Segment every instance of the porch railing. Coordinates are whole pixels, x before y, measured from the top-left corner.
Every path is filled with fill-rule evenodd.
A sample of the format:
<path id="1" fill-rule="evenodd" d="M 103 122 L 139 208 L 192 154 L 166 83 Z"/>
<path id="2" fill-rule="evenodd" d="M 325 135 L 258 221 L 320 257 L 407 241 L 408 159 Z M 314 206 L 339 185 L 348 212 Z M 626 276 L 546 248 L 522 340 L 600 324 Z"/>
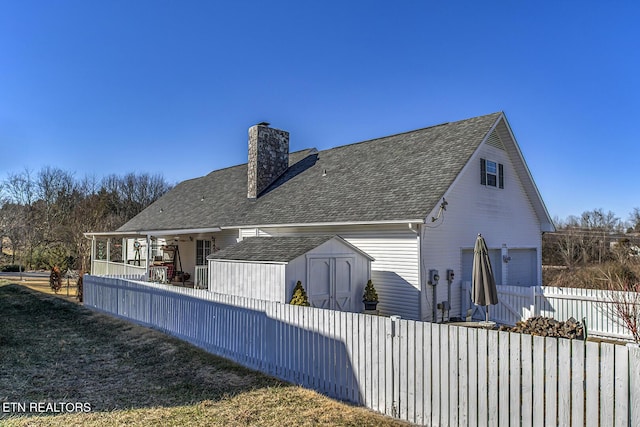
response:
<path id="1" fill-rule="evenodd" d="M 195 266 L 194 288 L 201 289 L 208 289 L 208 266 Z"/>
<path id="2" fill-rule="evenodd" d="M 128 278 L 144 277 L 146 273 L 146 268 L 144 267 L 103 260 L 93 260 L 92 265 L 92 275 Z"/>

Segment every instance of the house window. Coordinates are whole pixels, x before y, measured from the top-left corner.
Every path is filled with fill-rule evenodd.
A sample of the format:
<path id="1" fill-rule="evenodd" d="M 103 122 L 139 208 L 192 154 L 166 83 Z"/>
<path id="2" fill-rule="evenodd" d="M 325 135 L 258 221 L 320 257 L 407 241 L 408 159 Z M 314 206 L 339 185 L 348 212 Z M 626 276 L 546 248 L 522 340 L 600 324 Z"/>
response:
<path id="1" fill-rule="evenodd" d="M 211 240 L 196 240 L 196 265 L 206 265 L 207 261 L 207 257 L 211 252 Z"/>
<path id="2" fill-rule="evenodd" d="M 497 187 L 503 189 L 504 187 L 504 169 L 503 165 L 491 160 L 481 159 L 481 184 L 486 186 Z"/>

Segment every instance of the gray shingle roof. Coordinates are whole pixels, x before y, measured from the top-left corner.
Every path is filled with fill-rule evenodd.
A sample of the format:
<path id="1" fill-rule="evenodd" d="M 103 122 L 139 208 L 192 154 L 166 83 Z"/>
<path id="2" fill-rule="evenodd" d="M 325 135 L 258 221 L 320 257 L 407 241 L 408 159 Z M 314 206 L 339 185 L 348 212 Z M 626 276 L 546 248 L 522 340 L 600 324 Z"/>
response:
<path id="1" fill-rule="evenodd" d="M 238 243 L 213 254 L 209 255 L 207 259 L 235 260 L 248 261 L 279 262 L 288 262 L 308 252 L 335 237 L 332 235 L 315 235 L 317 236 L 277 237 L 255 237 L 247 238 Z"/>
<path id="2" fill-rule="evenodd" d="M 203 177 L 182 182 L 118 230 L 123 231 L 179 229 L 211 227 L 227 227 L 278 224 L 397 221 L 423 219 L 435 207 L 473 153 L 496 122 L 501 112 L 483 116 L 320 151 L 306 150 L 290 154 L 290 169 L 257 199 L 247 199 L 247 164 L 214 171 Z"/>

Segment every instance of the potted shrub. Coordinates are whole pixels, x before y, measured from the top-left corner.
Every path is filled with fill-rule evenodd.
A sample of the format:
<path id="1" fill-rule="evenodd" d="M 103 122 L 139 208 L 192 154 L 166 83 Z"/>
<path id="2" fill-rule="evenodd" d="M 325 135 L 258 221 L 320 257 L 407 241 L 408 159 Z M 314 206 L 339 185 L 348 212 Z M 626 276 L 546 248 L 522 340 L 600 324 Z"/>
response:
<path id="1" fill-rule="evenodd" d="M 291 305 L 310 306 L 307 295 L 302 285 L 301 281 L 297 281 L 297 283 L 294 289 L 292 298 L 290 302 Z"/>
<path id="2" fill-rule="evenodd" d="M 368 280 L 367 284 L 366 284 L 363 296 L 363 302 L 365 306 L 365 310 L 376 310 L 377 305 L 379 301 L 378 299 L 378 295 L 372 282 L 372 280 Z"/>

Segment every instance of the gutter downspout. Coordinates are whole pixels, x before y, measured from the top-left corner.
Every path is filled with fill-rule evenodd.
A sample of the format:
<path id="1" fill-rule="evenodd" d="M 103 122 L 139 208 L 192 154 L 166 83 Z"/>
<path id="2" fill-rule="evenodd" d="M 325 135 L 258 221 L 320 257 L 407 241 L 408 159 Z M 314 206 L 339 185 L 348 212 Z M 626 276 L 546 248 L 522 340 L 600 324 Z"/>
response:
<path id="1" fill-rule="evenodd" d="M 424 261 L 422 255 L 422 229 L 421 224 L 417 223 L 409 223 L 408 226 L 410 230 L 416 234 L 417 238 L 418 266 L 418 282 L 420 287 L 419 300 L 420 320 L 424 322 L 426 315 L 427 307 L 426 292 L 426 288 L 425 284 L 423 280 L 425 276 L 423 273 L 424 267 Z"/>

